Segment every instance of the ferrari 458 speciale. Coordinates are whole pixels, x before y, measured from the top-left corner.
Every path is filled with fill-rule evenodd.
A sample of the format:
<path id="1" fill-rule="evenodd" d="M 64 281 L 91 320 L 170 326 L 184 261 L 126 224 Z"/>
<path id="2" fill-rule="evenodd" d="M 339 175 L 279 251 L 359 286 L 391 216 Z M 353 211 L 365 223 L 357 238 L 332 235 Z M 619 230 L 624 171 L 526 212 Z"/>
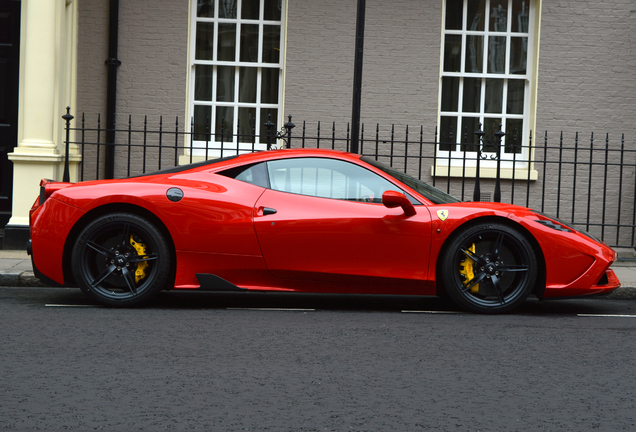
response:
<path id="1" fill-rule="evenodd" d="M 522 206 L 483 202 L 461 202 L 430 185 L 377 162 L 374 158 L 327 150 L 291 149 L 252 153 L 191 164 L 131 178 L 70 183 L 41 180 L 40 195 L 30 212 L 30 249 L 35 273 L 44 282 L 78 287 L 97 302 L 112 306 L 137 306 L 148 302 L 161 290 L 261 291 L 364 294 L 445 295 L 466 311 L 498 313 L 514 310 L 530 295 L 545 299 L 610 293 L 620 285 L 611 267 L 617 253 L 600 241 L 557 220 Z"/>

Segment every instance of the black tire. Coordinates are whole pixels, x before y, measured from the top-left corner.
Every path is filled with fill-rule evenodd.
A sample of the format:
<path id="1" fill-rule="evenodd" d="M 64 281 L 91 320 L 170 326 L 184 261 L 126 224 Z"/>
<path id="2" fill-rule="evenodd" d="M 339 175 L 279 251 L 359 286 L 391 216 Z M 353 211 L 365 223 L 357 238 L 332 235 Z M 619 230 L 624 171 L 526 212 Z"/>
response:
<path id="1" fill-rule="evenodd" d="M 147 302 L 168 284 L 172 259 L 169 246 L 161 232 L 149 221 L 136 215 L 127 213 L 114 213 L 99 217 L 87 225 L 79 235 L 73 248 L 72 259 L 73 274 L 79 287 L 93 299 L 104 305 L 122 307 L 138 306 Z"/>
<path id="2" fill-rule="evenodd" d="M 532 291 L 536 281 L 538 266 L 536 255 L 531 244 L 521 232 L 507 225 L 499 223 L 480 223 L 460 232 L 450 241 L 441 256 L 440 277 L 443 287 L 450 298 L 461 308 L 474 312 L 492 314 L 509 312 L 524 302 Z"/>

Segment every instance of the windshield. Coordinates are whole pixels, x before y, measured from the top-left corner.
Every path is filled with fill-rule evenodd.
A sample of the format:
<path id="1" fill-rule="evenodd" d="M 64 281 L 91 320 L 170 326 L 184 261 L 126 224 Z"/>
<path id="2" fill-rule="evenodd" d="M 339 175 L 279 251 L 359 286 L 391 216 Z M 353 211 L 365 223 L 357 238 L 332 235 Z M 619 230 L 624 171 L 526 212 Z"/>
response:
<path id="1" fill-rule="evenodd" d="M 434 204 L 442 204 L 459 202 L 459 200 L 428 184 L 420 180 L 414 178 L 406 174 L 384 165 L 377 161 L 373 158 L 365 155 L 361 160 L 383 171 L 397 180 L 405 184 L 418 192 Z"/>

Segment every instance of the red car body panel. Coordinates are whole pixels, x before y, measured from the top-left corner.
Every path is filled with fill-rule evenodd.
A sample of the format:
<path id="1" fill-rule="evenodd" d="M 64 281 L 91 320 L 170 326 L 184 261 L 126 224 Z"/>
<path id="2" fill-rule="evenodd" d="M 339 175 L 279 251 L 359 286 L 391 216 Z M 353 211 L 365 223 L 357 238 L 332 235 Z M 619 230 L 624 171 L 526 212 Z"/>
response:
<path id="1" fill-rule="evenodd" d="M 71 284 L 69 267 L 71 246 L 81 226 L 106 207 L 111 210 L 137 208 L 153 215 L 163 224 L 173 244 L 176 261 L 175 289 L 198 289 L 201 285 L 196 274 L 215 275 L 239 287 L 254 290 L 323 292 L 327 293 L 436 294 L 437 265 L 447 240 L 460 228 L 476 220 L 506 220 L 526 231 L 538 248 L 538 259 L 545 270 L 545 290 L 540 290 L 543 297 L 565 297 L 610 292 L 620 285 L 609 267 L 616 258 L 614 250 L 577 231 L 558 231 L 535 221 L 550 219 L 521 206 L 492 203 L 471 203 L 433 204 L 417 192 L 376 168 L 361 161 L 359 156 L 338 152 L 318 150 L 287 150 L 251 154 L 186 170 L 119 180 L 99 181 L 55 186 L 55 191 L 40 205 L 37 201 L 31 212 L 31 234 L 34 266 L 38 272 L 60 284 Z M 420 201 L 413 216 L 407 216 L 402 208 L 388 208 L 380 203 L 355 202 L 287 193 L 261 187 L 215 173 L 234 167 L 268 160 L 293 157 L 323 157 L 339 159 L 360 165 L 393 183 L 396 187 Z M 166 197 L 170 187 L 183 190 L 183 199 L 174 203 Z M 266 208 L 277 209 L 275 214 L 263 214 Z M 600 284 L 604 275 L 608 279 Z"/>

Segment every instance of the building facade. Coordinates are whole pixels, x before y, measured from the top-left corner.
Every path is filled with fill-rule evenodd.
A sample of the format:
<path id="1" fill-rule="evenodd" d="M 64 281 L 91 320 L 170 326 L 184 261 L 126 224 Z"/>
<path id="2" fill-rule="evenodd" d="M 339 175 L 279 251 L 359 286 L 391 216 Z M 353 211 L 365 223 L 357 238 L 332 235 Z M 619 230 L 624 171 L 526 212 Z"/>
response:
<path id="1" fill-rule="evenodd" d="M 68 0 L 61 2 L 15 0 L 2 3 L 20 4 L 20 38 L 18 120 L 14 149 L 7 154 L 13 165 L 11 212 L 5 232 L 5 247 L 19 246 L 24 239 L 30 205 L 38 193 L 39 178 L 61 179 L 65 149 L 62 116 L 69 105 L 77 123 L 82 114 L 89 120 L 110 115 L 117 124 L 179 118 L 183 129 L 193 128 L 194 147 L 202 148 L 205 134 L 252 127 L 257 136 L 268 117 L 280 128 L 289 114 L 314 128 L 319 122 L 344 128 L 351 118 L 357 2 L 294 0 L 161 0 L 150 3 L 139 0 L 124 1 Z M 538 0 L 399 0 L 366 2 L 361 121 L 387 133 L 392 126 L 402 131 L 407 124 L 422 130 L 426 139 L 438 141 L 436 162 L 429 162 L 424 179 L 432 182 L 434 176 L 459 176 L 460 170 L 474 177 L 474 160 L 462 167 L 462 157 L 493 146 L 492 137 L 499 126 L 508 133 L 501 157 L 502 179 L 521 178 L 533 189 L 558 188 L 542 175 L 541 156 L 529 144 L 530 137 L 562 133 L 570 141 L 577 133 L 609 133 L 612 140 L 632 149 L 636 148 L 636 57 L 633 41 L 636 30 L 636 13 L 631 0 L 602 2 L 565 0 L 550 2 Z M 626 195 L 625 204 L 611 210 L 631 217 L 634 197 Z M 80 159 L 78 146 L 71 145 L 71 173 L 77 181 L 76 166 Z M 596 184 L 588 189 L 597 203 L 608 190 Z M 494 178 L 494 162 L 486 161 L 480 177 Z M 472 132 L 482 127 L 486 135 L 481 148 Z M 116 59 L 111 58 L 112 50 L 113 31 L 116 35 Z M 115 85 L 109 83 L 109 69 L 116 69 Z M 511 130 L 517 131 L 518 141 L 512 146 Z M 117 24 L 113 30 L 112 10 L 116 10 Z M 526 160 L 527 164 L 512 165 L 511 160 Z M 89 152 L 83 163 L 96 158 Z M 227 145 L 241 148 L 240 140 Z"/>

